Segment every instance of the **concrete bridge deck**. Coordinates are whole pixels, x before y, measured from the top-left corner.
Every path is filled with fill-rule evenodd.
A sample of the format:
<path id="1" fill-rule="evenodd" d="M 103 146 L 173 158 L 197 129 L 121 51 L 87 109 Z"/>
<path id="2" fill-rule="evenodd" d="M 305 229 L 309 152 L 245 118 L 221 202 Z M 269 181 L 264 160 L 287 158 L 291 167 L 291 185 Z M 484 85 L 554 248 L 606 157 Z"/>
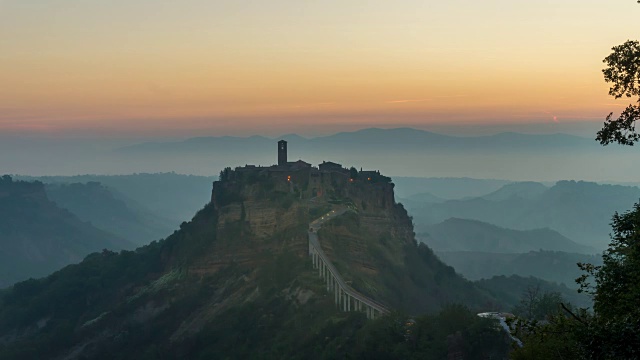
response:
<path id="1" fill-rule="evenodd" d="M 309 254 L 312 258 L 314 268 L 318 270 L 320 277 L 325 280 L 327 287 L 327 291 L 334 293 L 335 301 L 336 305 L 346 311 L 364 311 L 369 319 L 373 319 L 378 315 L 389 313 L 385 306 L 366 296 L 358 292 L 345 283 L 341 276 L 321 247 L 318 237 L 317 232 L 325 222 L 341 215 L 349 210 L 345 208 L 337 210 L 333 210 L 310 223 L 308 232 L 309 244 Z"/>

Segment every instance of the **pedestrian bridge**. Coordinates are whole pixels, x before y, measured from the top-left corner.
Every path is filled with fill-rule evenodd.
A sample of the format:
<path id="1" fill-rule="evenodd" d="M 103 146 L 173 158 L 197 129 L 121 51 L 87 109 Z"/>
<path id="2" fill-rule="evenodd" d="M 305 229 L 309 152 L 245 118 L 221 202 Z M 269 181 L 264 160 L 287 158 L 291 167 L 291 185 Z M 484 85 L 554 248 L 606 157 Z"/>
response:
<path id="1" fill-rule="evenodd" d="M 328 292 L 334 294 L 335 304 L 344 311 L 358 311 L 365 312 L 369 320 L 379 316 L 390 312 L 381 304 L 358 292 L 345 283 L 341 276 L 322 249 L 318 237 L 317 232 L 324 222 L 341 215 L 345 213 L 347 209 L 333 210 L 311 223 L 308 233 L 309 243 L 309 254 L 312 259 L 314 269 L 317 269 L 320 277 L 325 281 Z"/>

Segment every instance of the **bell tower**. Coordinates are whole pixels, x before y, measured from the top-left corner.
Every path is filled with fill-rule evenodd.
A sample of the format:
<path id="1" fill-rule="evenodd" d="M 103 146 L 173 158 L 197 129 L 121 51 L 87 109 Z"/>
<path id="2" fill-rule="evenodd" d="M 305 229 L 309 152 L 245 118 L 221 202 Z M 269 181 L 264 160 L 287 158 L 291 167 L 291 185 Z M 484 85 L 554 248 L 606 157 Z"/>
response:
<path id="1" fill-rule="evenodd" d="M 279 140 L 281 141 L 278 141 L 278 165 L 281 166 L 286 166 L 287 164 L 287 141 L 283 140 Z"/>

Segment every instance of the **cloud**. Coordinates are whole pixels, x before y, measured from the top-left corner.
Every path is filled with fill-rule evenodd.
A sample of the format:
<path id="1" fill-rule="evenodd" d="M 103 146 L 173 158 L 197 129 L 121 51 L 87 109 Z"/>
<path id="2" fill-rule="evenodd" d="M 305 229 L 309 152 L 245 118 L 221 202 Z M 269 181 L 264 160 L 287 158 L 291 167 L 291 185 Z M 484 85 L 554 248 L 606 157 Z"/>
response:
<path id="1" fill-rule="evenodd" d="M 316 103 L 301 104 L 289 105 L 278 105 L 273 107 L 276 108 L 290 108 L 288 109 L 295 108 L 304 108 L 319 107 L 333 105 L 336 103 L 334 102 L 320 102 Z"/>
<path id="2" fill-rule="evenodd" d="M 440 96 L 436 96 L 432 98 L 414 99 L 406 99 L 396 100 L 386 101 L 386 103 L 404 103 L 421 102 L 432 101 L 436 99 L 456 98 L 460 98 L 468 96 L 466 95 L 444 95 Z"/>
<path id="3" fill-rule="evenodd" d="M 420 102 L 431 101 L 434 99 L 428 98 L 426 99 L 412 99 L 396 100 L 388 101 L 385 103 L 401 103 Z"/>

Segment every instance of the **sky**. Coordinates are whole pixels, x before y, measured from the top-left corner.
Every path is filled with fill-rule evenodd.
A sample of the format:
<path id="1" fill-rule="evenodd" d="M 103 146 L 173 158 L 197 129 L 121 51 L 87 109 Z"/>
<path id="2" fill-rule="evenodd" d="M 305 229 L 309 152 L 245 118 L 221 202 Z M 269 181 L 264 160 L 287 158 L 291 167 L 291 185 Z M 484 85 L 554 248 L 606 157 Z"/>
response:
<path id="1" fill-rule="evenodd" d="M 640 6 L 633 0 L 462 1 L 402 0 L 249 1 L 245 0 L 0 0 L 0 134 L 65 134 L 95 136 L 277 135 L 286 133 L 321 134 L 374 126 L 383 127 L 409 126 L 426 129 L 487 129 L 520 128 L 548 132 L 601 123 L 610 111 L 620 111 L 628 102 L 607 96 L 608 87 L 602 77 L 603 60 L 613 46 L 638 37 Z"/>

